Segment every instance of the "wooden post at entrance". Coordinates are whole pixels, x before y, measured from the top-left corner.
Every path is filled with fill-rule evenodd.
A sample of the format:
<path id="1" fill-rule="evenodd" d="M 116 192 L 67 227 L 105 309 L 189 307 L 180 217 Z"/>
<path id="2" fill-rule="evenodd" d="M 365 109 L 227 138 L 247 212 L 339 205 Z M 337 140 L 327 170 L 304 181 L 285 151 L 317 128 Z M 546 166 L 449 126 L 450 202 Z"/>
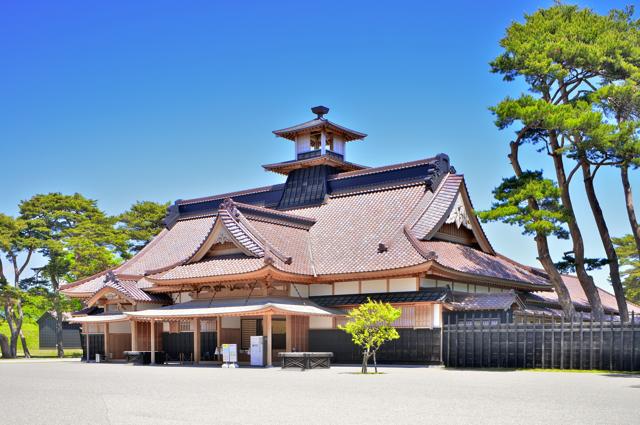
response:
<path id="1" fill-rule="evenodd" d="M 130 321 L 131 331 L 131 348 L 132 352 L 137 350 L 137 322 L 135 321 Z"/>
<path id="2" fill-rule="evenodd" d="M 104 323 L 104 331 L 103 329 L 104 337 L 104 361 L 108 360 L 109 354 L 109 323 Z"/>
<path id="3" fill-rule="evenodd" d="M 222 345 L 221 341 L 222 325 L 221 317 L 217 315 L 216 320 L 216 346 L 220 351 Z"/>
<path id="4" fill-rule="evenodd" d="M 286 352 L 291 352 L 292 350 L 292 317 L 291 315 L 287 315 L 285 320 L 286 344 Z"/>
<path id="5" fill-rule="evenodd" d="M 267 366 L 272 366 L 272 319 L 271 314 L 266 314 L 263 318 L 263 334 L 267 336 Z"/>
<path id="6" fill-rule="evenodd" d="M 194 340 L 193 346 L 194 354 L 193 360 L 196 365 L 200 362 L 201 354 L 201 339 L 200 320 L 197 318 L 193 318 L 192 325 L 194 328 L 193 336 Z"/>
<path id="7" fill-rule="evenodd" d="M 85 332 L 86 352 L 86 362 L 89 363 L 90 356 L 90 352 L 89 333 L 89 324 L 87 323 L 85 323 L 83 327 Z"/>
<path id="8" fill-rule="evenodd" d="M 150 352 L 151 364 L 155 366 L 155 358 L 156 342 L 155 325 L 155 321 L 151 319 L 150 324 L 150 348 L 151 354 Z"/>

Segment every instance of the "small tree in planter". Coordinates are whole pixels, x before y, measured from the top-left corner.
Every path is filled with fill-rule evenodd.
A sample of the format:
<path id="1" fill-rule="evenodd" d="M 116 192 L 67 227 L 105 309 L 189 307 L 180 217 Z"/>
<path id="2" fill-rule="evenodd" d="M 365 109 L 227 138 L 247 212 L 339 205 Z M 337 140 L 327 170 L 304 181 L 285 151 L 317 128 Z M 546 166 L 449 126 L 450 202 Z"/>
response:
<path id="1" fill-rule="evenodd" d="M 373 301 L 369 298 L 367 303 L 363 304 L 348 313 L 349 320 L 344 326 L 340 325 L 339 329 L 343 330 L 351 335 L 353 343 L 361 347 L 363 356 L 361 372 L 366 374 L 369 358 L 373 357 L 375 371 L 377 374 L 377 369 L 376 352 L 384 342 L 401 338 L 397 331 L 391 324 L 401 316 L 401 311 L 387 303 Z"/>

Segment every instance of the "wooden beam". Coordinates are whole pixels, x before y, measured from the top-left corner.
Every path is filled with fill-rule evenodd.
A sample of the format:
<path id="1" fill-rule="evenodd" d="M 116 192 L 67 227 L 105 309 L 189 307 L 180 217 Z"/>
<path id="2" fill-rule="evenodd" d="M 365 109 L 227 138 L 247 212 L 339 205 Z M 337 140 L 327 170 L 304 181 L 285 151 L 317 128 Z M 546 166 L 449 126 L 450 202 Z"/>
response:
<path id="1" fill-rule="evenodd" d="M 286 323 L 285 321 L 286 342 L 286 352 L 291 352 L 292 350 L 292 316 L 290 315 L 286 315 L 285 317 Z"/>
<path id="2" fill-rule="evenodd" d="M 151 364 L 155 366 L 155 357 L 156 343 L 155 324 L 155 320 L 151 320 L 150 323 L 150 347 L 151 355 L 150 353 L 151 360 Z"/>
<path id="3" fill-rule="evenodd" d="M 136 351 L 137 349 L 137 322 L 132 320 L 130 323 L 131 329 L 131 347 L 132 351 Z"/>
<path id="4" fill-rule="evenodd" d="M 109 353 L 109 323 L 105 323 L 104 326 L 103 332 L 104 336 L 104 354 L 105 360 L 108 359 Z"/>
<path id="5" fill-rule="evenodd" d="M 200 330 L 200 319 L 196 318 L 192 322 L 192 326 L 194 326 L 194 342 L 193 346 L 194 352 L 194 363 L 199 365 L 201 355 L 200 338 L 201 333 Z"/>
<path id="6" fill-rule="evenodd" d="M 267 366 L 272 366 L 272 319 L 271 314 L 267 314 L 263 316 L 263 332 L 267 337 Z"/>

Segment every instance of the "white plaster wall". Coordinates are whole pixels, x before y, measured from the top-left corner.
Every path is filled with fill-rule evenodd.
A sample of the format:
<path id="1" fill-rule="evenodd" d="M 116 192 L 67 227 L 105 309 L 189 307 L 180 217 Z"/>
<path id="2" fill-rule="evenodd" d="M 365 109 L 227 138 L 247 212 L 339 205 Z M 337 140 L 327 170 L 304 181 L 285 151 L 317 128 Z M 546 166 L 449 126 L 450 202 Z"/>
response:
<path id="1" fill-rule="evenodd" d="M 310 296 L 315 296 L 332 295 L 332 285 L 330 284 L 310 284 L 309 287 Z"/>
<path id="2" fill-rule="evenodd" d="M 226 317 L 226 316 L 221 318 L 221 324 L 222 328 L 231 329 L 240 329 L 241 325 L 241 318 L 239 317 L 230 316 Z"/>
<path id="3" fill-rule="evenodd" d="M 386 284 L 386 279 L 380 279 L 378 280 L 367 280 L 361 282 L 361 293 L 383 293 L 387 291 Z"/>
<path id="4" fill-rule="evenodd" d="M 329 329 L 333 328 L 333 321 L 332 317 L 316 316 L 309 316 L 309 329 Z"/>
<path id="5" fill-rule="evenodd" d="M 420 287 L 423 288 L 435 288 L 437 285 L 437 281 L 434 279 L 421 277 L 420 280 Z"/>
<path id="6" fill-rule="evenodd" d="M 480 293 L 487 293 L 489 292 L 489 288 L 487 286 L 481 285 L 475 285 L 475 292 Z"/>
<path id="7" fill-rule="evenodd" d="M 298 297 L 300 296 L 304 298 L 308 298 L 309 296 L 309 289 L 308 285 L 304 284 L 293 284 L 293 282 L 290 286 L 290 296 L 293 297 Z M 297 292 L 296 290 L 297 287 Z M 299 296 L 298 294 L 299 291 Z"/>
<path id="8" fill-rule="evenodd" d="M 170 326 L 169 322 L 164 322 L 162 323 L 163 327 L 163 332 L 170 332 Z"/>
<path id="9" fill-rule="evenodd" d="M 347 282 L 334 282 L 334 295 L 351 294 L 355 294 L 359 293 L 359 285 L 358 281 L 351 281 Z"/>
<path id="10" fill-rule="evenodd" d="M 437 328 L 441 327 L 442 320 L 441 319 L 442 312 L 442 308 L 441 304 L 434 304 L 433 309 L 433 327 Z"/>
<path id="11" fill-rule="evenodd" d="M 416 291 L 416 278 L 412 277 L 408 278 L 389 279 L 389 292 Z"/>
<path id="12" fill-rule="evenodd" d="M 131 323 L 133 322 L 128 321 L 125 321 L 121 322 L 114 322 L 109 324 L 109 333 L 120 334 L 130 334 L 131 332 Z"/>
<path id="13" fill-rule="evenodd" d="M 296 138 L 295 148 L 295 152 L 296 154 L 309 151 L 311 149 L 310 146 L 310 134 L 308 133 L 306 134 L 298 135 Z"/>
<path id="14" fill-rule="evenodd" d="M 334 134 L 333 149 L 334 152 L 340 154 L 344 156 L 345 154 L 345 143 L 341 137 Z"/>

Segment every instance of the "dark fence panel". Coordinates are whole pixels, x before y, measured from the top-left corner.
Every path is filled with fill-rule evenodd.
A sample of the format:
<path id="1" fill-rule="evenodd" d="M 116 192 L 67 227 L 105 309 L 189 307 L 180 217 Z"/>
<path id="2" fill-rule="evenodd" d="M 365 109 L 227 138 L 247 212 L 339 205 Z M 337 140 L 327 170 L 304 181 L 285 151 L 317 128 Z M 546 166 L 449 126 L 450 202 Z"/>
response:
<path id="1" fill-rule="evenodd" d="M 640 324 L 635 320 L 624 324 L 611 320 L 602 322 L 551 320 L 530 323 L 491 323 L 483 320 L 450 322 L 444 326 L 443 343 L 443 360 L 446 366 L 484 368 L 489 367 L 508 368 L 599 369 L 603 370 L 640 371 Z"/>
<path id="2" fill-rule="evenodd" d="M 201 332 L 200 336 L 201 356 L 201 360 L 207 361 L 214 360 L 215 353 L 217 342 L 217 337 L 216 332 Z"/>
<path id="3" fill-rule="evenodd" d="M 104 359 L 104 334 L 89 334 L 89 361 L 95 361 L 95 355 L 100 354 L 101 358 Z M 82 333 L 80 337 L 81 340 L 83 353 L 82 360 L 87 360 L 87 352 L 86 335 Z"/>
<path id="4" fill-rule="evenodd" d="M 385 343 L 378 352 L 376 360 L 380 363 L 403 363 L 426 364 L 436 364 L 441 362 L 441 329 L 407 329 L 399 328 L 400 339 Z M 336 329 L 327 330 L 309 330 L 309 351 L 318 352 L 333 352 L 334 356 L 332 360 L 333 363 L 341 363 L 356 364 L 362 362 L 362 355 L 359 347 L 355 346 L 346 332 Z"/>
<path id="5" fill-rule="evenodd" d="M 162 332 L 162 348 L 165 353 L 166 359 L 168 361 L 177 361 L 181 360 L 181 353 L 182 355 L 182 359 L 186 361 L 191 361 L 193 357 L 194 345 L 193 332 L 186 332 L 174 333 Z"/>

